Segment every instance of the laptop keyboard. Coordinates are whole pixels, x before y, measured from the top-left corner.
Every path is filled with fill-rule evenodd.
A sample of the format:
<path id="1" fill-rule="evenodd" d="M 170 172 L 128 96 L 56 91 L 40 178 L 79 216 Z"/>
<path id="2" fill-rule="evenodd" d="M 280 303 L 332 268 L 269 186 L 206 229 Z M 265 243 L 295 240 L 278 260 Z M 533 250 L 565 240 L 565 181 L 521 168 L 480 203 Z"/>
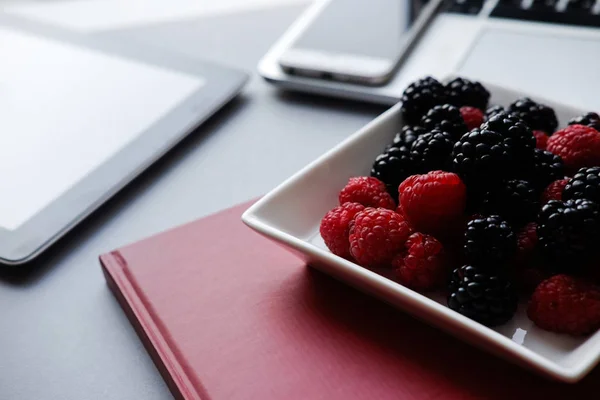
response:
<path id="1" fill-rule="evenodd" d="M 600 0 L 499 0 L 490 13 L 490 17 L 506 18 L 537 22 L 542 22 L 569 25 L 591 27 L 600 27 Z M 484 4 L 484 0 L 452 0 L 447 3 L 446 11 L 456 13 L 475 15 L 480 12 Z"/>
<path id="2" fill-rule="evenodd" d="M 580 26 L 595 27 L 600 27 L 600 11 L 596 5 L 596 0 L 570 0 L 567 2 L 563 1 L 549 0 L 519 1 L 511 0 L 500 0 L 491 13 L 491 17 L 498 17 L 518 19 L 539 22 L 545 22 Z"/>

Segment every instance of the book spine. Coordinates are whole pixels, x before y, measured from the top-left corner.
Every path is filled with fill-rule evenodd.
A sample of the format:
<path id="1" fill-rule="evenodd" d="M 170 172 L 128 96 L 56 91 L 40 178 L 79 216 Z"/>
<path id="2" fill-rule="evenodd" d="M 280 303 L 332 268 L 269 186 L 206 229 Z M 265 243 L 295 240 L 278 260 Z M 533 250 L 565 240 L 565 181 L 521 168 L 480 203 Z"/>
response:
<path id="1" fill-rule="evenodd" d="M 210 400 L 206 394 L 201 395 L 197 392 L 175 354 L 169 347 L 161 331 L 156 324 L 138 294 L 126 271 L 127 265 L 125 260 L 117 250 L 99 257 L 107 284 L 121 306 L 151 357 L 173 395 L 176 399 L 191 400 Z"/>

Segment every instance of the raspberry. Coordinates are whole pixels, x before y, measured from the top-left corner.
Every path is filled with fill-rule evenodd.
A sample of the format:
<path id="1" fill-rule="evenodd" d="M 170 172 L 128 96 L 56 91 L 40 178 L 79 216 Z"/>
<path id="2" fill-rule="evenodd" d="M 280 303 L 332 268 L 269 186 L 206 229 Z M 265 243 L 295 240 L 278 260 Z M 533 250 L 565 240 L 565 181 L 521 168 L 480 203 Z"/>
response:
<path id="1" fill-rule="evenodd" d="M 514 265 L 514 282 L 520 290 L 527 293 L 531 293 L 538 286 L 540 282 L 549 277 L 549 273 L 541 268 L 539 254 L 537 246 L 538 242 L 537 233 L 537 223 L 531 222 L 523 227 L 517 235 L 517 248 Z"/>
<path id="2" fill-rule="evenodd" d="M 517 237 L 517 249 L 515 259 L 517 265 L 524 266 L 531 263 L 535 256 L 538 241 L 537 232 L 537 225 L 534 221 L 524 226 L 518 234 Z"/>
<path id="3" fill-rule="evenodd" d="M 348 183 L 342 190 L 339 195 L 339 201 L 340 205 L 349 202 L 359 203 L 367 207 L 380 207 L 390 209 L 392 210 L 396 208 L 396 205 L 390 194 L 387 191 L 386 185 L 378 179 L 371 177 L 351 177 Z"/>
<path id="4" fill-rule="evenodd" d="M 557 180 L 548 185 L 542 194 L 541 201 L 542 205 L 547 203 L 551 200 L 562 200 L 562 193 L 565 186 L 569 182 L 570 178 L 564 178 L 566 179 Z"/>
<path id="5" fill-rule="evenodd" d="M 404 218 L 405 216 L 405 214 L 401 204 L 399 204 L 396 210 L 396 214 L 397 213 L 403 216 Z"/>
<path id="6" fill-rule="evenodd" d="M 356 259 L 357 263 L 365 267 L 375 267 L 386 266 L 390 264 L 393 258 L 400 250 L 412 232 L 410 225 L 403 216 L 391 210 L 380 208 L 367 208 L 357 214 L 351 227 L 349 238 L 351 255 Z"/>
<path id="7" fill-rule="evenodd" d="M 559 156 L 563 159 L 565 166 L 570 172 L 574 172 L 583 167 L 590 167 L 600 165 L 600 132 L 591 127 L 575 124 L 567 127 L 557 132 L 548 139 L 547 146 L 547 150 Z"/>
<path id="8" fill-rule="evenodd" d="M 461 115 L 468 129 L 471 130 L 478 127 L 482 124 L 484 120 L 484 116 L 483 112 L 479 109 L 474 107 L 466 106 L 462 106 L 460 110 Z"/>
<path id="9" fill-rule="evenodd" d="M 399 186 L 399 201 L 408 220 L 416 230 L 433 235 L 442 234 L 450 226 L 455 225 L 456 221 L 461 219 L 466 206 L 466 187 L 457 174 L 440 171 L 432 171 L 427 174 L 410 176 Z"/>
<path id="10" fill-rule="evenodd" d="M 321 221 L 320 228 L 320 233 L 325 243 L 332 253 L 345 258 L 350 258 L 349 241 L 349 226 L 356 214 L 365 209 L 364 205 L 357 203 L 346 203 L 341 206 L 338 206 L 328 212 Z"/>
<path id="11" fill-rule="evenodd" d="M 404 246 L 405 250 L 394 259 L 392 264 L 396 271 L 398 282 L 405 286 L 418 291 L 427 291 L 441 288 L 444 284 L 447 278 L 447 262 L 442 245 L 438 240 L 431 236 L 420 233 L 414 233 L 409 237 Z"/>
<path id="12" fill-rule="evenodd" d="M 536 325 L 545 330 L 573 335 L 584 335 L 592 333 L 600 328 L 600 288 L 594 285 L 567 275 L 561 274 L 552 277 L 544 281 L 537 287 L 532 296 L 527 311 L 527 315 Z"/>
<path id="13" fill-rule="evenodd" d="M 546 150 L 547 146 L 548 136 L 546 133 L 540 130 L 533 130 L 533 134 L 536 140 L 536 148 L 543 150 Z"/>

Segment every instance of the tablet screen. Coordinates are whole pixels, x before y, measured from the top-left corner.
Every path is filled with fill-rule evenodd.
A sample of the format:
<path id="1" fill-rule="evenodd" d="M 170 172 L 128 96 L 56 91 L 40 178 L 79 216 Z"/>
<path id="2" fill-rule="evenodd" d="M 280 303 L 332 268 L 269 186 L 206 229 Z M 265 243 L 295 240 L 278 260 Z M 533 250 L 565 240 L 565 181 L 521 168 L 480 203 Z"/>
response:
<path id="1" fill-rule="evenodd" d="M 10 230 L 16 229 L 141 134 L 204 84 L 203 80 L 195 76 L 142 63 L 13 30 L 0 28 L 0 169 L 0 227 Z"/>

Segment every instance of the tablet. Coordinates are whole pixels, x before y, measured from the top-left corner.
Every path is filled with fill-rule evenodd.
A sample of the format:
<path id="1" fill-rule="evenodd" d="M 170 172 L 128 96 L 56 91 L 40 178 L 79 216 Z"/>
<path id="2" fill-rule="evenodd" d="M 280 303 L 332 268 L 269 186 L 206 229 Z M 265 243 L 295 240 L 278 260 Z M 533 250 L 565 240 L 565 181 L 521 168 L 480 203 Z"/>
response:
<path id="1" fill-rule="evenodd" d="M 0 172 L 0 264 L 21 264 L 31 260 L 64 234 L 170 149 L 237 94 L 247 79 L 247 75 L 241 72 L 153 49 L 143 49 L 136 45 L 100 41 L 0 15 Z"/>

